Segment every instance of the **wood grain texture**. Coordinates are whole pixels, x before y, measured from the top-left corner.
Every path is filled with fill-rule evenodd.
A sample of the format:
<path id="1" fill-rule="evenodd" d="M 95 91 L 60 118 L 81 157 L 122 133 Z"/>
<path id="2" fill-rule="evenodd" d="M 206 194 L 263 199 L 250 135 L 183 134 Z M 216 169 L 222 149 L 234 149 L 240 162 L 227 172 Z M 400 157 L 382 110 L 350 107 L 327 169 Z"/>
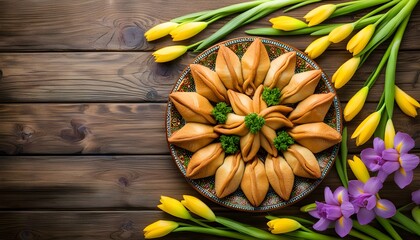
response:
<path id="1" fill-rule="evenodd" d="M 86 1 L 81 0 L 71 1 L 59 1 L 49 0 L 45 1 L 0 1 L 0 50 L 7 51 L 34 51 L 93 50 L 152 50 L 171 44 L 169 38 L 149 44 L 143 36 L 147 30 L 157 24 L 185 14 L 208 9 L 214 9 L 232 4 L 242 2 L 238 0 L 214 1 L 199 0 L 186 3 L 177 1 L 144 1 L 140 2 L 135 0 L 113 1 L 94 0 Z M 419 35 L 420 16 L 414 15 L 405 35 L 407 40 L 403 44 L 402 49 L 420 49 L 420 44 L 415 37 Z M 271 26 L 267 19 L 284 14 L 278 11 L 252 24 L 238 29 L 229 35 L 229 38 L 246 35 L 243 30 Z M 279 37 L 276 39 L 283 39 L 300 48 L 305 48 L 308 42 L 316 38 L 298 37 Z M 202 34 L 186 42 L 194 42 L 204 38 L 219 29 L 226 20 L 212 24 Z M 288 15 L 300 18 L 313 7 L 322 3 L 304 7 L 287 13 Z M 364 15 L 359 13 L 350 17 L 344 17 L 334 21 L 353 21 Z M 335 45 L 331 47 L 343 49 L 343 45 Z M 414 11 L 420 10 L 418 6 Z"/>
<path id="2" fill-rule="evenodd" d="M 0 153 L 9 155 L 22 154 L 168 154 L 169 150 L 167 146 L 165 124 L 166 104 L 149 103 L 137 104 L 93 104 L 0 104 L 0 149 Z M 416 142 L 416 148 L 420 147 L 420 122 L 403 114 L 396 107 L 394 119 L 395 128 L 399 131 L 410 132 Z M 353 120 L 347 124 L 349 133 L 352 133 L 359 123 L 376 109 L 376 104 L 366 104 L 363 111 Z M 361 151 L 362 147 L 355 147 L 353 139 L 349 143 L 349 152 Z"/>
<path id="3" fill-rule="evenodd" d="M 182 72 L 192 61 L 195 54 L 191 53 L 177 61 L 161 64 L 155 63 L 150 53 L 140 52 L 100 52 L 88 53 L 76 52 L 74 53 L 0 53 L 0 60 L 0 82 L 2 86 L 0 90 L 0 102 L 122 102 L 166 102 L 168 93 L 172 90 L 174 84 Z M 415 98 L 420 99 L 419 89 L 420 63 L 420 52 L 416 51 L 400 52 L 398 58 L 396 83 Z M 356 93 L 373 70 L 375 65 L 379 62 L 383 52 L 375 52 L 369 59 L 373 65 L 363 66 L 348 84 L 338 91 L 341 102 L 346 102 Z M 328 76 L 332 77 L 333 73 L 344 62 L 351 57 L 349 53 L 341 51 L 327 51 L 327 53 L 316 60 Z M 384 76 L 382 74 L 369 95 L 368 101 L 378 101 L 383 91 Z M 330 59 L 331 54 L 335 57 Z"/>

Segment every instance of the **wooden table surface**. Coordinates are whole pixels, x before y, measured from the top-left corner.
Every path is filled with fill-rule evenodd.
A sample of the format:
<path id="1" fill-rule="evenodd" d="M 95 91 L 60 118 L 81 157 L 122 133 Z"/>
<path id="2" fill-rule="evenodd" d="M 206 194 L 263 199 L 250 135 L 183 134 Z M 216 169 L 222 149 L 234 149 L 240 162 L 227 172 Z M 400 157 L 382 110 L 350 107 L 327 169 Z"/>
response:
<path id="1" fill-rule="evenodd" d="M 217 205 L 205 199 L 186 182 L 170 156 L 166 140 L 164 122 L 168 95 L 181 72 L 197 54 L 189 53 L 174 62 L 162 64 L 155 63 L 151 55 L 152 51 L 171 44 L 169 37 L 149 44 L 144 38 L 143 33 L 154 25 L 191 12 L 221 7 L 242 1 L 238 0 L 211 1 L 201 0 L 192 1 L 182 0 L 165 1 L 127 0 L 22 1 L 0 0 L 0 235 L 0 239 L 143 239 L 142 228 L 159 219 L 172 219 L 156 208 L 162 194 L 180 199 L 184 193 L 199 197 L 221 215 L 249 222 L 259 227 L 265 227 L 264 213 L 239 213 Z M 416 6 L 403 40 L 398 60 L 396 81 L 399 86 L 418 100 L 420 99 L 420 6 Z M 361 86 L 383 54 L 385 46 L 381 46 L 357 74 L 338 94 L 343 106 Z M 299 207 L 323 198 L 324 186 L 335 188 L 341 184 L 334 168 L 318 188 L 309 196 L 293 206 L 271 214 L 310 216 L 299 213 Z M 329 76 L 351 55 L 345 51 L 345 43 L 333 44 L 325 54 L 316 60 Z M 401 191 L 390 179 L 380 194 L 401 206 L 409 202 L 411 192 L 420 188 L 420 172 L 416 171 L 413 183 Z M 420 119 L 407 117 L 396 106 L 394 117 L 395 130 L 410 133 L 416 141 L 414 152 L 420 153 Z M 383 88 L 383 74 L 370 93 L 363 112 L 347 125 L 350 133 L 375 108 Z M 259 27 L 269 27 L 268 19 L 282 13 L 278 11 L 256 22 L 231 33 L 225 39 L 245 36 L 244 30 Z M 303 50 L 315 38 L 306 36 L 273 37 Z M 191 43 L 203 38 L 222 26 L 228 20 L 220 20 L 197 37 L 183 43 Z M 302 17 L 313 5 L 287 13 L 292 16 Z M 165 239 L 193 239 L 198 235 L 173 234 Z M 351 154 L 358 154 L 361 149 L 351 139 L 349 146 Z M 362 15 L 358 13 L 353 16 L 342 17 L 339 21 L 350 21 Z M 370 141 L 365 147 L 372 146 Z"/>

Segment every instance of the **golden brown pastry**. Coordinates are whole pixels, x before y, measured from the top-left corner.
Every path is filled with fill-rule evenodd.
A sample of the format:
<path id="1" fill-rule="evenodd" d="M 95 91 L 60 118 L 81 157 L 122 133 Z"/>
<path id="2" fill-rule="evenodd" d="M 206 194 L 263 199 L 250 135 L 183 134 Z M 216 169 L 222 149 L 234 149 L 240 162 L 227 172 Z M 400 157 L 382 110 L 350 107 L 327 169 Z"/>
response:
<path id="1" fill-rule="evenodd" d="M 272 89 L 276 87 L 280 89 L 280 90 L 284 88 L 289 82 L 291 78 L 295 72 L 296 60 L 296 52 L 288 52 L 281 55 L 272 61 L 271 62 L 270 67 L 264 81 L 264 86 L 268 87 Z"/>
<path id="2" fill-rule="evenodd" d="M 253 112 L 253 103 L 252 99 L 248 96 L 244 94 L 230 90 L 228 90 L 227 93 L 229 101 L 234 112 L 239 115 L 245 116 Z"/>
<path id="3" fill-rule="evenodd" d="M 241 188 L 248 200 L 252 205 L 256 207 L 260 205 L 264 200 L 269 188 L 269 184 L 267 176 L 265 170 L 264 163 L 256 157 L 251 161 L 245 164 L 245 171 L 241 183 Z"/>
<path id="4" fill-rule="evenodd" d="M 296 126 L 287 132 L 294 140 L 314 153 L 318 153 L 340 142 L 341 142 L 341 134 L 335 129 L 329 126 L 323 122 L 318 122 L 314 123 L 309 123 Z"/>
<path id="5" fill-rule="evenodd" d="M 235 53 L 230 49 L 224 45 L 220 45 L 217 56 L 215 69 L 219 77 L 223 83 L 226 88 L 238 91 L 238 92 L 242 92 L 243 79 L 242 74 L 242 69 L 241 64 L 239 58 L 236 53 Z"/>
<path id="6" fill-rule="evenodd" d="M 291 104 L 296 103 L 304 99 L 313 94 L 322 74 L 321 70 L 312 70 L 308 71 L 295 74 L 291 79 L 288 85 L 286 85 L 281 91 L 280 103 L 284 104 Z"/>
<path id="7" fill-rule="evenodd" d="M 228 115 L 227 113 L 227 119 L 225 123 L 223 124 L 219 124 L 214 127 L 214 131 L 221 134 L 226 135 L 235 135 L 242 136 L 246 135 L 249 131 L 250 130 L 246 127 L 245 120 L 245 116 L 243 116 L 237 115 L 233 113 L 229 113 Z"/>
<path id="8" fill-rule="evenodd" d="M 286 150 L 288 151 L 283 152 L 284 157 L 287 162 L 292 169 L 294 174 L 297 176 L 316 179 L 321 177 L 321 173 L 320 169 L 319 164 L 314 154 L 308 149 L 304 147 L 297 144 L 293 144 Z"/>
<path id="9" fill-rule="evenodd" d="M 212 115 L 213 106 L 211 104 L 206 98 L 195 92 L 174 92 L 169 95 L 170 99 L 178 111 L 187 122 L 193 122 L 209 124 L 215 124 L 216 122 Z"/>
<path id="10" fill-rule="evenodd" d="M 196 151 L 192 156 L 188 164 L 186 171 L 186 175 L 188 178 L 195 179 L 208 177 L 214 175 L 217 169 L 223 162 L 225 157 L 225 153 L 220 142 L 216 143 L 212 143 Z"/>
<path id="11" fill-rule="evenodd" d="M 244 160 L 243 162 L 240 152 L 234 155 L 230 155 L 225 158 L 223 163 L 217 170 L 215 176 L 215 184 L 216 196 L 219 198 L 223 198 L 236 191 L 240 185 L 244 172 Z"/>
<path id="12" fill-rule="evenodd" d="M 265 125 L 275 130 L 285 127 L 289 128 L 293 127 L 293 123 L 284 115 L 283 114 L 291 111 L 293 109 L 285 106 L 277 105 L 276 106 L 272 106 L 265 109 L 259 113 L 259 116 L 264 118 L 265 120 Z"/>
<path id="13" fill-rule="evenodd" d="M 182 128 L 172 133 L 172 135 L 168 138 L 168 142 L 177 146 L 185 149 L 192 152 L 195 152 L 205 146 L 206 146 L 219 136 L 213 131 L 213 126 L 200 123 L 186 123 Z"/>
<path id="14" fill-rule="evenodd" d="M 240 147 L 242 156 L 244 161 L 246 162 L 251 160 L 255 157 L 259 150 L 260 146 L 260 132 L 258 132 L 254 134 L 250 132 L 244 136 L 243 135 L 240 139 Z"/>
<path id="15" fill-rule="evenodd" d="M 197 64 L 190 64 L 191 73 L 195 82 L 196 92 L 205 97 L 209 100 L 213 102 L 227 102 L 227 94 L 226 89 L 216 72 L 213 71 L 207 67 Z"/>
<path id="16" fill-rule="evenodd" d="M 328 92 L 330 93 L 314 94 L 308 97 L 299 103 L 294 110 L 290 113 L 289 118 L 294 124 L 301 124 L 313 122 L 322 122 L 330 107 L 336 93 Z"/>
<path id="17" fill-rule="evenodd" d="M 283 157 L 280 156 L 274 157 L 272 155 L 268 154 L 265 160 L 265 168 L 268 179 L 270 184 L 276 193 L 283 199 L 287 201 L 290 197 L 291 193 L 293 189 L 294 181 L 294 174 L 292 169 Z"/>
<path id="18" fill-rule="evenodd" d="M 263 84 L 262 86 L 261 84 L 260 87 L 259 85 L 255 91 L 254 95 L 252 99 L 253 103 L 253 111 L 256 113 L 258 113 L 264 109 L 265 109 L 268 107 L 265 101 L 263 100 L 262 95 L 264 88 Z"/>
<path id="19" fill-rule="evenodd" d="M 260 133 L 260 146 L 264 149 L 270 154 L 274 156 L 277 156 L 278 152 L 274 144 L 274 139 L 277 136 L 275 130 L 265 125 L 261 128 Z"/>
<path id="20" fill-rule="evenodd" d="M 251 44 L 246 51 L 241 59 L 242 69 L 243 79 L 244 77 L 243 92 L 248 95 L 252 96 L 257 87 L 262 84 L 264 80 L 270 66 L 270 61 L 269 56 L 266 50 L 264 45 L 259 38 L 256 38 Z"/>

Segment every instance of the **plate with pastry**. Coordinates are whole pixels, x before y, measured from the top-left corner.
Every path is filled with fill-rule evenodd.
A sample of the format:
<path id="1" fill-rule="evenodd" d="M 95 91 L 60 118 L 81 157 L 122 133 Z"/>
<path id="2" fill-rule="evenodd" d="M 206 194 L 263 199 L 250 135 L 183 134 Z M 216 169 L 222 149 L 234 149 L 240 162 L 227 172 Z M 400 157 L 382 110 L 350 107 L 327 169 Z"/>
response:
<path id="1" fill-rule="evenodd" d="M 199 54 L 181 74 L 169 96 L 166 118 L 166 132 L 170 152 L 177 166 L 187 181 L 202 195 L 223 206 L 241 211 L 258 212 L 276 210 L 291 205 L 311 193 L 327 175 L 336 158 L 341 140 L 342 124 L 342 111 L 334 88 L 327 76 L 318 65 L 305 54 L 295 48 L 276 40 L 265 38 L 244 37 L 228 40 L 215 45 Z"/>

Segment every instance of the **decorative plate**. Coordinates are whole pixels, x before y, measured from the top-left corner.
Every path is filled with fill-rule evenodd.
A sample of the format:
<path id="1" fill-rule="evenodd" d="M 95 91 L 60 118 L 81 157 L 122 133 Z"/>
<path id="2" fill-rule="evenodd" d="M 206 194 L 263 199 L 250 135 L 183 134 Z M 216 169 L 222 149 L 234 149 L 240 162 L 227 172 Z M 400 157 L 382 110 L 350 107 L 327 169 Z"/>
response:
<path id="1" fill-rule="evenodd" d="M 198 179 L 190 179 L 186 177 L 186 168 L 193 153 L 169 143 L 170 152 L 177 166 L 188 182 L 201 194 L 211 200 L 223 206 L 240 211 L 259 212 L 276 210 L 290 205 L 300 200 L 312 192 L 324 178 L 332 167 L 338 152 L 339 143 L 321 152 L 315 154 L 321 170 L 321 177 L 317 179 L 311 179 L 295 176 L 294 186 L 288 201 L 283 200 L 271 187 L 262 203 L 256 207 L 250 204 L 240 187 L 233 193 L 223 198 L 217 198 L 215 191 L 215 176 Z M 271 61 L 286 52 L 292 51 L 296 52 L 296 62 L 295 73 L 303 72 L 309 70 L 320 69 L 320 67 L 304 53 L 286 44 L 275 40 L 264 38 L 259 38 L 265 46 Z M 225 45 L 236 53 L 239 58 L 241 58 L 250 44 L 256 39 L 252 37 L 245 37 L 225 41 L 211 47 L 200 54 L 194 59 L 193 63 L 203 65 L 214 71 L 217 52 L 221 44 Z M 167 139 L 171 136 L 173 132 L 180 129 L 186 122 L 169 99 L 167 107 L 166 122 Z M 336 95 L 324 119 L 324 123 L 335 129 L 341 134 L 342 130 L 342 114 L 339 100 Z M 190 67 L 187 67 L 176 82 L 173 88 L 172 92 L 195 92 L 195 86 Z M 315 93 L 326 93 L 331 92 L 335 93 L 335 89 L 323 71 L 321 78 L 315 90 Z M 264 157 L 259 154 L 258 157 L 263 161 Z"/>

